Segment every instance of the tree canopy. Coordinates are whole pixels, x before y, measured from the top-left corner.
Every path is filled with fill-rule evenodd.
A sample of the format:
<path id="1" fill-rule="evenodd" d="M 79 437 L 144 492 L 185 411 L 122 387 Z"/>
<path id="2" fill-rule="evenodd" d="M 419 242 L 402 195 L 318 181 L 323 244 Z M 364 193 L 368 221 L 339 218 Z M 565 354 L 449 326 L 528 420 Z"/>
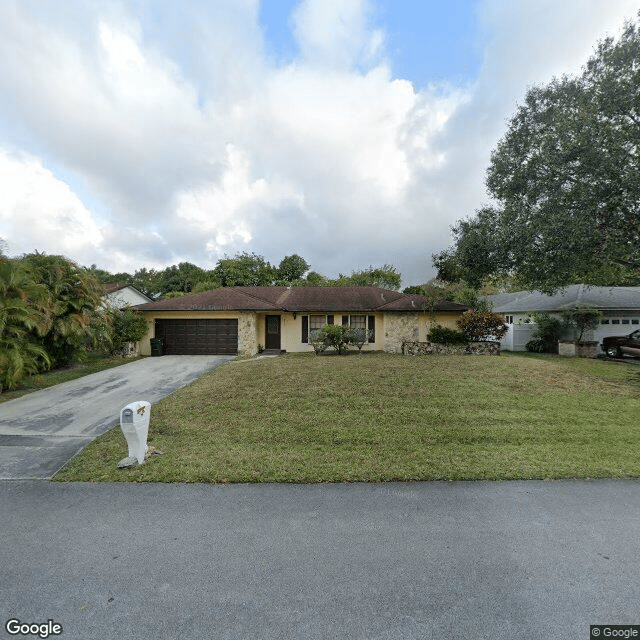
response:
<path id="1" fill-rule="evenodd" d="M 580 76 L 554 79 L 547 85 L 531 88 L 510 122 L 508 130 L 492 153 L 485 183 L 496 204 L 480 208 L 473 217 L 459 221 L 453 228 L 455 245 L 433 257 L 441 279 L 453 282 L 463 280 L 477 287 L 489 275 L 508 276 L 522 287 L 551 292 L 566 285 L 580 282 L 596 285 L 636 284 L 640 282 L 640 173 L 638 169 L 640 146 L 640 32 L 634 23 L 628 23 L 618 41 L 609 38 L 599 43 Z"/>
<path id="2" fill-rule="evenodd" d="M 285 255 L 276 268 L 262 256 L 255 253 L 242 252 L 232 256 L 226 256 L 218 261 L 214 269 L 207 270 L 190 263 L 184 262 L 159 270 L 143 268 L 139 269 L 132 274 L 124 273 L 112 274 L 92 264 L 86 271 L 102 283 L 130 284 L 152 299 L 177 297 L 191 293 L 195 294 L 222 287 L 239 286 L 376 286 L 396 290 L 400 289 L 401 275 L 392 265 L 385 264 L 381 267 L 370 267 L 361 271 L 353 271 L 350 276 L 340 275 L 335 279 L 328 278 L 315 271 L 309 271 L 310 265 L 304 258 L 297 254 Z"/>
<path id="3" fill-rule="evenodd" d="M 245 252 L 240 254 L 233 258 L 225 258 L 220 260 L 213 271 L 214 274 L 223 287 L 236 286 L 272 286 L 277 275 L 277 270 L 267 261 L 263 257 L 253 253 L 250 254 Z"/>
<path id="4" fill-rule="evenodd" d="M 304 275 L 308 272 L 310 267 L 306 260 L 297 254 L 293 254 L 282 259 L 278 267 L 276 279 L 278 284 L 283 284 L 288 285 L 293 283 L 302 281 Z"/>
<path id="5" fill-rule="evenodd" d="M 378 268 L 370 267 L 360 271 L 355 271 L 349 276 L 339 275 L 338 279 L 333 281 L 328 281 L 328 285 L 343 286 L 372 286 L 384 288 L 392 290 L 399 290 L 401 283 L 401 275 L 394 266 L 386 264 Z"/>

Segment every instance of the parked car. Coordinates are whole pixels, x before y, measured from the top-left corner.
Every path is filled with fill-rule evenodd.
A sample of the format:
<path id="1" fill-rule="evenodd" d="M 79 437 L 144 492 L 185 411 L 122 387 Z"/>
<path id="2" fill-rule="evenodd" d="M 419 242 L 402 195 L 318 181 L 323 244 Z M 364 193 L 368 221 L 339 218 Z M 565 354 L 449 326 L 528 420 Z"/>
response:
<path id="1" fill-rule="evenodd" d="M 629 334 L 624 336 L 612 336 L 603 338 L 602 345 L 602 349 L 607 356 L 619 358 L 625 355 L 640 357 L 640 330 L 636 330 Z"/>

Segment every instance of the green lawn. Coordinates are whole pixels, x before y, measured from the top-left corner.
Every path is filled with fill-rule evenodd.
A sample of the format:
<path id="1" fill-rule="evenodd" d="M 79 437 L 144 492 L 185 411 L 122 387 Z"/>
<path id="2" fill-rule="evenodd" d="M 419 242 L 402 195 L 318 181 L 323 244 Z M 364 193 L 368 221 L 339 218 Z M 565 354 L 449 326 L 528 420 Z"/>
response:
<path id="1" fill-rule="evenodd" d="M 15 390 L 0 392 L 0 403 L 25 395 L 29 393 L 88 375 L 103 370 L 131 362 L 140 358 L 124 358 L 120 356 L 111 357 L 89 354 L 85 362 L 35 375 L 24 379 Z"/>
<path id="2" fill-rule="evenodd" d="M 290 354 L 281 357 L 235 361 L 215 371 L 152 407 L 149 445 L 164 453 L 131 470 L 117 470 L 116 463 L 126 455 L 126 443 L 118 427 L 91 444 L 58 475 L 57 480 L 196 482 L 328 482 L 640 476 L 640 366 L 548 356 L 432 356 L 414 357 L 380 354 L 318 357 L 312 354 Z"/>

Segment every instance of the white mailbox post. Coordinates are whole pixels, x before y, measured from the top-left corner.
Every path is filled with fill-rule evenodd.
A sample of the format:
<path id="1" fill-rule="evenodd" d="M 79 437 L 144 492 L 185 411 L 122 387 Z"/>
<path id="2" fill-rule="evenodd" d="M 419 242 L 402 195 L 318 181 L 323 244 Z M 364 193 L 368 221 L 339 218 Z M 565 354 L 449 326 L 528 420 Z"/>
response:
<path id="1" fill-rule="evenodd" d="M 121 410 L 120 419 L 120 423 L 122 431 L 127 441 L 128 447 L 128 458 L 121 460 L 118 466 L 123 467 L 131 466 L 144 463 L 147 450 L 147 439 L 150 420 L 150 403 L 146 401 L 137 401 L 127 405 Z"/>

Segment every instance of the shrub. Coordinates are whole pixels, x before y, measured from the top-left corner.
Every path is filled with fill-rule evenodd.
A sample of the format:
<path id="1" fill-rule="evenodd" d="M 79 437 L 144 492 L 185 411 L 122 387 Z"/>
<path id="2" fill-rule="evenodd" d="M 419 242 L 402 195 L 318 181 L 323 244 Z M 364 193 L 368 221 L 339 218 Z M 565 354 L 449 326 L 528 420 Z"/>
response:
<path id="1" fill-rule="evenodd" d="M 477 341 L 490 339 L 499 340 L 508 332 L 508 326 L 502 316 L 496 313 L 487 311 L 483 312 L 469 310 L 462 314 L 461 318 L 457 322 L 459 327 L 469 340 Z"/>
<path id="2" fill-rule="evenodd" d="M 309 337 L 309 342 L 314 349 L 315 353 L 319 355 L 323 353 L 327 348 L 332 347 L 340 354 L 345 353 L 349 345 L 354 345 L 360 350 L 372 335 L 372 332 L 361 329 L 357 329 L 347 326 L 331 324 L 326 324 L 318 330 L 311 333 Z"/>
<path id="3" fill-rule="evenodd" d="M 86 353 L 87 342 L 96 343 L 102 338 L 98 333 L 104 329 L 104 324 L 99 317 L 104 289 L 95 277 L 84 269 L 62 256 L 50 256 L 36 252 L 22 257 L 20 261 L 35 283 L 45 291 L 45 301 L 34 301 L 43 311 L 47 319 L 46 331 L 42 332 L 42 345 L 45 349 L 53 366 L 58 367 L 69 365 L 76 361 Z"/>
<path id="4" fill-rule="evenodd" d="M 0 339 L 0 394 L 5 389 L 13 390 L 24 377 L 37 373 L 42 369 L 49 366 L 50 361 L 48 355 L 43 347 L 33 342 L 27 336 L 15 341 L 16 333 L 8 339 Z"/>
<path id="5" fill-rule="evenodd" d="M 468 338 L 463 332 L 438 325 L 431 328 L 427 335 L 427 340 L 432 343 L 449 344 L 465 344 L 469 342 Z"/>
<path id="6" fill-rule="evenodd" d="M 349 345 L 351 328 L 347 326 L 328 324 L 322 327 L 318 332 L 318 339 L 324 339 L 328 347 L 332 347 L 340 354 L 347 350 L 348 343 Z"/>
<path id="7" fill-rule="evenodd" d="M 309 338 L 309 342 L 313 348 L 316 355 L 321 355 L 327 349 L 329 345 L 325 333 L 321 330 L 315 330 L 311 332 Z"/>
<path id="8" fill-rule="evenodd" d="M 532 316 L 537 325 L 536 330 L 532 333 L 532 338 L 526 345 L 526 349 L 531 352 L 542 353 L 557 353 L 557 347 L 558 341 L 563 335 L 565 326 L 561 319 L 548 313 L 545 312 L 541 313 L 533 313 Z"/>
<path id="9" fill-rule="evenodd" d="M 127 349 L 129 343 L 135 343 L 142 339 L 147 333 L 147 324 L 144 315 L 132 308 L 128 307 L 122 310 L 109 310 L 108 313 L 110 328 L 109 339 L 110 337 L 110 351 L 113 353 L 124 353 Z"/>
<path id="10" fill-rule="evenodd" d="M 548 343 L 544 339 L 540 338 L 533 338 L 527 342 L 525 346 L 528 352 L 539 353 L 544 353 L 548 352 Z"/>

